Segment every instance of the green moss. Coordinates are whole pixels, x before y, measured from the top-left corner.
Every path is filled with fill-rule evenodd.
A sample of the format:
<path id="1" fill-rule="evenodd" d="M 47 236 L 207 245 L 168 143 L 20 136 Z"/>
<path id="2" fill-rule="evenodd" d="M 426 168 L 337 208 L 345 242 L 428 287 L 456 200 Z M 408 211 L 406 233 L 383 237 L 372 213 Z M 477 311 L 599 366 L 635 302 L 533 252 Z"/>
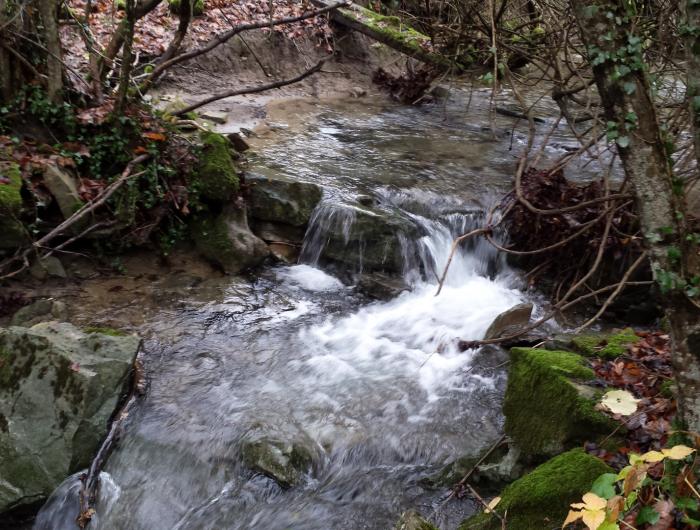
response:
<path id="1" fill-rule="evenodd" d="M 615 358 L 625 353 L 631 344 L 635 344 L 639 339 L 632 328 L 626 328 L 620 332 L 608 334 L 592 334 L 578 335 L 572 338 L 572 344 L 576 351 L 588 356 L 598 356 L 604 358 Z"/>
<path id="2" fill-rule="evenodd" d="M 224 136 L 211 132 L 202 132 L 201 139 L 203 147 L 201 152 L 199 164 L 195 177 L 199 194 L 203 197 L 213 201 L 226 202 L 239 190 L 239 180 L 230 152 L 230 143 Z"/>
<path id="3" fill-rule="evenodd" d="M 612 419 L 594 409 L 595 390 L 583 384 L 594 378 L 594 372 L 584 364 L 584 358 L 574 353 L 525 348 L 512 348 L 511 353 L 511 363 L 503 410 L 506 417 L 505 431 L 521 450 L 525 460 L 535 460 L 554 455 L 573 445 L 611 432 L 617 426 Z"/>
<path id="4" fill-rule="evenodd" d="M 87 327 L 82 330 L 86 333 L 93 333 L 105 335 L 118 337 L 123 336 L 127 336 L 128 334 L 120 330 L 115 329 L 106 327 Z"/>
<path id="5" fill-rule="evenodd" d="M 204 0 L 195 0 L 193 7 L 193 15 L 196 16 L 202 15 L 204 11 Z M 168 0 L 169 10 L 174 13 L 178 13 L 180 9 L 180 0 Z"/>
<path id="6" fill-rule="evenodd" d="M 590 455 L 579 449 L 574 449 L 550 460 L 505 488 L 501 494 L 501 500 L 495 510 L 502 516 L 507 516 L 507 530 L 532 530 L 548 528 L 559 528 L 565 517 L 571 503 L 580 500 L 581 496 L 588 491 L 596 478 L 605 473 L 614 471 L 599 459 Z M 480 514 L 465 521 L 460 525 L 459 530 L 500 530 L 501 522 L 496 516 L 488 514 Z"/>
<path id="7" fill-rule="evenodd" d="M 229 235 L 227 226 L 222 217 L 216 217 L 202 216 L 191 223 L 191 237 L 198 251 L 207 259 L 217 262 L 221 259 L 225 259 L 228 254 L 235 252 L 232 246 Z"/>
<path id="8" fill-rule="evenodd" d="M 339 9 L 342 15 L 368 27 L 396 47 L 403 48 L 408 53 L 412 53 L 427 58 L 432 62 L 446 67 L 455 66 L 450 60 L 438 54 L 429 52 L 425 48 L 432 42 L 428 36 L 402 23 L 398 17 L 382 15 L 371 10 L 358 5 L 353 5 L 352 9 Z"/>
<path id="9" fill-rule="evenodd" d="M 19 167 L 17 164 L 13 163 L 8 167 L 0 172 L 0 176 L 7 178 L 10 182 L 0 182 L 0 231 L 3 235 L 0 238 L 0 249 L 6 249 L 18 247 L 27 241 L 27 233 L 23 225 L 17 218 L 21 211 L 23 203 L 21 195 L 21 190 L 23 183 Z"/>

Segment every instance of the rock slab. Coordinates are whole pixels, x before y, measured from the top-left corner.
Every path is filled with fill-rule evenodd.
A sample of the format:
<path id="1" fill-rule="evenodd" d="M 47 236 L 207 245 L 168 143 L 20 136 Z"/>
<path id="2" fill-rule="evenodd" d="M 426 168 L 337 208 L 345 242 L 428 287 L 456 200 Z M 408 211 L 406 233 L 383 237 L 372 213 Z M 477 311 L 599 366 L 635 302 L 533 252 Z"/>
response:
<path id="1" fill-rule="evenodd" d="M 111 336 L 100 333 L 85 333 L 67 323 L 47 322 L 30 327 L 12 327 L 0 329 L 0 513 L 39 505 L 70 474 L 88 466 L 108 428 L 108 421 L 116 406 L 140 342 L 137 336 Z"/>

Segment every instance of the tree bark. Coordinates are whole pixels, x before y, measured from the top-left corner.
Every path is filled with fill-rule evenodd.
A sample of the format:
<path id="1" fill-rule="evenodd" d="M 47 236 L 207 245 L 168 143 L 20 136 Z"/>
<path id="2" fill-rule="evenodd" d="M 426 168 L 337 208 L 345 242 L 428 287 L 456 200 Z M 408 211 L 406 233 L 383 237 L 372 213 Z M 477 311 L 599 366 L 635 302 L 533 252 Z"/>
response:
<path id="1" fill-rule="evenodd" d="M 617 149 L 626 175 L 633 187 L 641 224 L 654 275 L 662 290 L 665 313 L 671 328 L 673 362 L 678 388 L 678 402 L 680 415 L 690 430 L 700 432 L 700 312 L 684 292 L 684 282 L 698 273 L 696 250 L 686 238 L 685 201 L 673 174 L 669 153 L 666 148 L 651 93 L 648 73 L 643 61 L 641 42 L 625 10 L 625 3 L 621 0 L 570 0 L 593 69 L 593 73 L 608 122 L 608 130 L 616 139 Z M 620 64 L 629 67 L 630 71 L 621 75 Z"/>
<path id="2" fill-rule="evenodd" d="M 98 65 L 98 69 L 100 73 L 100 77 L 103 81 L 108 72 L 113 67 L 113 62 L 123 45 L 127 34 L 129 24 L 125 16 L 118 25 L 113 34 L 104 52 L 104 58 L 100 58 Z M 143 0 L 136 3 L 135 10 L 135 20 L 139 20 L 157 7 L 161 0 Z"/>
<path id="3" fill-rule="evenodd" d="M 126 15 L 125 19 L 127 23 L 123 46 L 119 85 L 118 86 L 114 111 L 115 115 L 121 116 L 125 110 L 128 94 L 128 89 L 130 84 L 133 59 L 133 55 L 132 51 L 136 18 L 135 4 L 134 0 L 126 0 Z"/>
<path id="4" fill-rule="evenodd" d="M 57 11 L 58 13 L 58 3 L 54 0 L 39 0 L 39 11 L 42 21 L 44 29 L 43 34 L 47 52 L 46 56 L 47 72 L 47 90 L 49 98 L 53 103 L 60 104 L 63 100 L 63 66 L 61 60 L 62 54 L 58 26 Z"/>
<path id="5" fill-rule="evenodd" d="M 193 9 L 193 0 L 180 0 L 178 16 L 179 16 L 179 24 L 171 42 L 163 55 L 159 58 L 159 63 L 167 61 L 173 57 L 178 52 L 187 32 L 189 24 L 191 20 Z"/>

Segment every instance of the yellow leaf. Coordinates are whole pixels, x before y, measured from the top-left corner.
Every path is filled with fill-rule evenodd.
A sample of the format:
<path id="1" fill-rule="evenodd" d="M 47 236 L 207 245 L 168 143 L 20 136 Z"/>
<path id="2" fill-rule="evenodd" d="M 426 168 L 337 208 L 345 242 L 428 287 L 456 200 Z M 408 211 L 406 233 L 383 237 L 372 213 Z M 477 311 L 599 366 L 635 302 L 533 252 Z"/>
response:
<path id="1" fill-rule="evenodd" d="M 617 478 L 619 480 L 626 478 L 626 477 L 632 468 L 630 464 L 619 471 Z M 630 455 L 633 456 L 637 456 L 635 455 Z"/>
<path id="2" fill-rule="evenodd" d="M 496 497 L 490 501 L 487 506 L 485 510 L 485 513 L 491 513 L 491 512 L 498 504 L 501 500 L 501 497 Z"/>
<path id="3" fill-rule="evenodd" d="M 579 510 L 585 509 L 586 508 L 586 504 L 584 503 L 572 503 L 571 506 L 573 508 Z"/>
<path id="4" fill-rule="evenodd" d="M 629 392 L 624 390 L 614 390 L 606 393 L 600 403 L 613 413 L 623 415 L 630 415 L 637 411 L 637 405 L 640 400 L 635 399 L 633 395 Z"/>
<path id="5" fill-rule="evenodd" d="M 607 516 L 607 520 L 613 522 L 617 521 L 620 512 L 624 509 L 624 505 L 625 501 L 623 497 L 617 495 L 608 500 L 607 505 L 608 514 Z"/>
<path id="6" fill-rule="evenodd" d="M 647 466 L 638 464 L 632 467 L 632 468 L 625 478 L 623 484 L 623 492 L 624 496 L 627 496 L 641 484 L 647 474 Z"/>
<path id="7" fill-rule="evenodd" d="M 650 463 L 654 463 L 661 462 L 666 457 L 664 453 L 657 451 L 649 451 L 641 456 L 641 459 L 645 462 Z"/>
<path id="8" fill-rule="evenodd" d="M 602 525 L 605 520 L 606 516 L 605 510 L 584 510 L 582 514 L 582 520 L 589 530 L 596 530 Z"/>
<path id="9" fill-rule="evenodd" d="M 567 525 L 572 523 L 576 521 L 582 517 L 582 511 L 570 510 L 562 526 L 564 529 Z"/>
<path id="10" fill-rule="evenodd" d="M 692 454 L 696 450 L 689 447 L 682 445 L 678 445 L 668 449 L 662 449 L 662 453 L 668 458 L 672 460 L 681 460 Z"/>
<path id="11" fill-rule="evenodd" d="M 583 495 L 583 500 L 586 505 L 586 509 L 595 511 L 598 510 L 603 510 L 607 505 L 607 501 L 598 496 L 595 493 L 589 492 Z"/>

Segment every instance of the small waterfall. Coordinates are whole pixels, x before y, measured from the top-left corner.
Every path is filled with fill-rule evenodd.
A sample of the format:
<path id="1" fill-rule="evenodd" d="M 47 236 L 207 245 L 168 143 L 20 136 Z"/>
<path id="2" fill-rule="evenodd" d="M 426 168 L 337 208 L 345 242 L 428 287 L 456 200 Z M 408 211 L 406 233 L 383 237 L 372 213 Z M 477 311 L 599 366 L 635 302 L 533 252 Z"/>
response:
<path id="1" fill-rule="evenodd" d="M 323 201 L 315 210 L 310 221 L 301 252 L 300 263 L 317 267 L 323 262 L 338 262 L 355 273 L 371 272 L 378 270 L 402 276 L 410 286 L 422 282 L 437 282 L 448 259 L 453 239 L 483 225 L 485 218 L 483 212 L 443 212 L 438 208 L 432 209 L 428 203 L 411 204 L 411 209 L 404 209 L 401 199 L 405 199 L 405 195 L 400 194 L 392 196 L 385 193 L 380 208 L 363 207 L 332 201 Z M 505 269 L 505 261 L 494 248 L 481 238 L 473 238 L 462 243 L 453 259 L 448 277 L 450 282 L 459 282 L 461 278 L 475 274 L 493 278 Z"/>

